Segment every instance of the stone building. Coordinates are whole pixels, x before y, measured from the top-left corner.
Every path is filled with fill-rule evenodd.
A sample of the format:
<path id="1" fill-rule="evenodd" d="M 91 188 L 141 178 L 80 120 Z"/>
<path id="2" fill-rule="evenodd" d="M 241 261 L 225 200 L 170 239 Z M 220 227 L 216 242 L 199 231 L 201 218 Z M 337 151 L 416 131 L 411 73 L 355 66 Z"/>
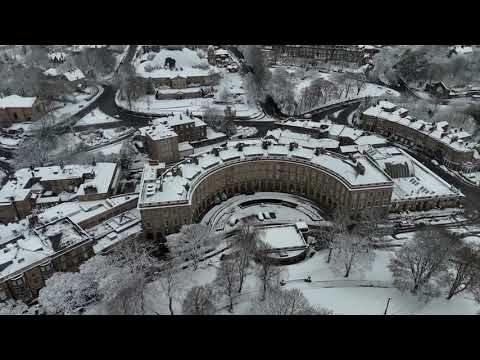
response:
<path id="1" fill-rule="evenodd" d="M 74 271 L 79 264 L 93 255 L 93 241 L 84 230 L 67 218 L 63 218 L 49 224 L 37 227 L 32 224 L 32 234 L 22 234 L 1 244 L 0 265 L 0 300 L 11 298 L 23 301 L 27 303 L 37 297 L 40 289 L 45 286 L 45 281 L 56 271 Z"/>
<path id="2" fill-rule="evenodd" d="M 178 161 L 181 157 L 181 153 L 185 153 L 185 142 L 192 142 L 201 140 L 207 138 L 207 125 L 201 120 L 191 115 L 176 113 L 166 117 L 159 118 L 152 120 L 151 125 L 139 129 L 141 138 L 146 146 L 151 159 L 167 163 Z M 183 144 L 181 147 L 182 152 L 179 149 L 179 144 Z"/>
<path id="3" fill-rule="evenodd" d="M 10 298 L 23 301 L 28 303 L 36 298 L 40 289 L 45 286 L 45 281 L 56 271 L 76 271 L 81 263 L 107 247 L 111 248 L 115 235 L 120 239 L 124 239 L 131 235 L 139 232 L 138 221 L 124 221 L 137 205 L 138 195 L 123 195 L 95 202 L 91 202 L 87 205 L 83 203 L 64 203 L 46 210 L 40 214 L 31 216 L 25 220 L 0 226 L 0 302 Z M 109 222 L 101 230 L 92 232 L 94 236 L 90 236 L 86 231 L 105 222 Z M 108 242 L 103 238 L 108 234 Z"/>
<path id="4" fill-rule="evenodd" d="M 35 205 L 47 202 L 50 206 L 62 202 L 62 198 L 70 200 L 77 199 L 81 201 L 89 201 L 103 199 L 111 195 L 117 184 L 120 173 L 117 163 L 99 163 L 92 165 L 67 165 L 25 168 L 17 170 L 0 191 L 0 222 L 5 223 L 13 221 L 18 217 L 22 218 L 29 214 Z"/>
<path id="5" fill-rule="evenodd" d="M 435 158 L 449 167 L 456 170 L 469 171 L 473 171 L 480 168 L 480 160 L 478 153 L 475 149 L 476 143 L 471 139 L 472 135 L 462 129 L 453 128 L 449 126 L 448 122 L 432 123 L 417 119 L 409 115 L 407 109 L 401 108 L 387 101 L 379 101 L 376 105 L 369 108 L 361 115 L 361 126 L 367 130 L 377 132 L 389 138 L 423 152 L 430 157 Z"/>
<path id="6" fill-rule="evenodd" d="M 391 201 L 390 211 L 394 212 L 407 211 L 416 211 L 429 210 L 435 208 L 458 207 L 465 197 L 460 191 L 449 184 L 401 149 L 394 147 L 389 147 L 375 148 L 371 147 L 364 153 L 383 170 L 387 173 L 394 183 Z"/>
<path id="7" fill-rule="evenodd" d="M 36 97 L 24 97 L 16 95 L 11 95 L 0 99 L 0 126 L 5 127 L 9 127 L 14 123 L 35 120 L 45 112 L 44 104 Z"/>
<path id="8" fill-rule="evenodd" d="M 279 57 L 294 58 L 300 58 L 313 59 L 325 62 L 339 62 L 352 63 L 358 65 L 365 63 L 365 53 L 363 49 L 357 45 L 273 45 L 271 52 L 272 53 Z"/>
<path id="9" fill-rule="evenodd" d="M 168 163 L 179 161 L 178 138 L 176 133 L 168 127 L 162 124 L 155 124 L 150 126 L 140 128 L 139 131 L 151 159 L 152 159 Z"/>
<path id="10" fill-rule="evenodd" d="M 30 189 L 15 189 L 11 190 L 0 190 L 0 223 L 8 223 L 24 217 L 31 213 L 33 207 L 34 201 L 32 197 L 32 193 Z"/>
<path id="11" fill-rule="evenodd" d="M 155 163 L 146 165 L 143 173 L 138 207 L 141 214 L 143 227 L 147 237 L 153 239 L 162 239 L 165 235 L 178 231 L 182 225 L 198 221 L 204 212 L 223 198 L 230 197 L 236 194 L 260 191 L 274 191 L 294 193 L 311 199 L 328 209 L 341 208 L 357 215 L 365 209 L 377 208 L 386 214 L 389 210 L 393 181 L 377 165 L 364 156 L 355 159 L 328 152 L 321 149 L 306 149 L 294 143 L 287 145 L 274 145 L 267 141 L 259 141 L 245 146 L 243 143 L 231 144 L 224 148 L 215 148 L 211 152 L 189 158 L 181 163 L 168 168 L 163 164 Z"/>

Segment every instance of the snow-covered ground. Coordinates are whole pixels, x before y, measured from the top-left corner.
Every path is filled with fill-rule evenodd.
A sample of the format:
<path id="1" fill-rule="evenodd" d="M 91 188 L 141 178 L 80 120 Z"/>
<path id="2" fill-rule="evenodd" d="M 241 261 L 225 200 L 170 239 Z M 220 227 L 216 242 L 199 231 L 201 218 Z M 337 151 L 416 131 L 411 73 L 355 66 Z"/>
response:
<path id="1" fill-rule="evenodd" d="M 243 85 L 243 80 L 239 73 L 230 73 L 224 69 L 220 69 L 221 77 L 220 83 L 214 87 L 215 91 L 215 97 L 211 98 L 199 98 L 176 100 L 156 100 L 154 95 L 146 95 L 137 100 L 132 103 L 132 111 L 151 114 L 184 113 L 187 109 L 195 115 L 202 115 L 206 107 L 218 108 L 222 113 L 227 105 L 214 103 L 218 96 L 226 90 L 231 95 L 230 98 L 232 102 L 231 106 L 235 109 L 237 117 L 241 117 L 252 118 L 261 116 L 263 113 L 256 104 L 252 104 L 248 102 Z M 116 101 L 117 106 L 130 110 L 127 100 L 121 100 L 117 92 Z"/>
<path id="2" fill-rule="evenodd" d="M 254 127 L 248 127 L 236 126 L 236 134 L 231 138 L 242 137 L 251 137 L 255 136 L 258 132 L 258 130 Z"/>
<path id="3" fill-rule="evenodd" d="M 428 302 L 423 301 L 407 292 L 403 293 L 392 286 L 392 278 L 387 266 L 394 252 L 389 251 L 375 251 L 376 257 L 371 269 L 362 276 L 353 272 L 348 279 L 335 274 L 326 262 L 327 251 L 319 251 L 314 256 L 299 263 L 282 267 L 282 277 L 286 282 L 285 289 L 291 289 L 296 288 L 300 289 L 312 305 L 330 309 L 336 314 L 355 315 L 383 315 L 388 298 L 392 298 L 388 310 L 388 315 L 472 315 L 477 313 L 479 305 L 467 295 L 458 295 L 449 300 L 444 297 L 435 298 Z M 199 265 L 199 269 L 195 271 L 188 269 L 182 271 L 183 285 L 179 294 L 173 303 L 174 313 L 181 314 L 182 300 L 192 286 L 200 286 L 210 284 L 215 278 L 217 269 L 220 265 L 219 255 Z M 242 294 L 235 299 L 234 314 L 239 315 L 251 314 L 252 305 L 260 295 L 260 284 L 252 267 L 248 273 Z M 154 314 L 169 314 L 168 305 L 168 300 L 158 281 L 149 283 L 145 291 L 147 313 Z M 229 314 L 226 309 L 227 300 L 220 301 L 218 314 Z M 91 308 L 87 314 L 102 314 L 102 307 L 97 305 Z M 311 275 L 312 283 L 307 283 L 302 280 Z"/>
<path id="4" fill-rule="evenodd" d="M 96 125 L 109 124 L 114 123 L 120 121 L 117 119 L 109 116 L 104 113 L 98 108 L 96 108 L 85 116 L 75 124 L 75 126 Z"/>
<path id="5" fill-rule="evenodd" d="M 126 127 L 118 127 L 120 128 L 106 129 L 98 129 L 93 132 L 80 132 L 76 134 L 86 146 L 94 146 L 107 145 L 123 137 L 126 137 L 134 132 L 135 130 L 134 128 Z"/>
<path id="6" fill-rule="evenodd" d="M 120 151 L 124 143 L 128 141 L 128 139 L 124 139 L 126 140 L 120 142 L 93 150 L 89 151 L 89 153 L 102 153 L 105 155 L 116 154 L 120 154 Z"/>

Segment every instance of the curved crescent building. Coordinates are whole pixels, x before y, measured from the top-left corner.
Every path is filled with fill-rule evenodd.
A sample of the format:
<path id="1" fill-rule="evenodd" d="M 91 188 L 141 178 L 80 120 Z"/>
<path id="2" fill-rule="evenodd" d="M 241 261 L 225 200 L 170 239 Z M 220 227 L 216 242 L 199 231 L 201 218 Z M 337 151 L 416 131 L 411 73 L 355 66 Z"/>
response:
<path id="1" fill-rule="evenodd" d="M 310 149 L 299 146 L 295 143 L 287 145 L 272 144 L 267 141 L 256 140 L 248 143 L 229 143 L 226 147 L 216 148 L 209 152 L 198 154 L 167 169 L 164 164 L 153 162 L 146 166 L 143 173 L 138 207 L 141 213 L 143 225 L 147 238 L 160 240 L 165 235 L 178 231 L 182 225 L 198 221 L 205 212 L 221 200 L 236 194 L 260 191 L 273 191 L 299 194 L 314 201 L 324 207 L 330 209 L 338 207 L 353 213 L 358 213 L 366 209 L 376 208 L 388 212 L 394 183 L 391 178 L 368 156 L 348 157 L 318 149 Z"/>

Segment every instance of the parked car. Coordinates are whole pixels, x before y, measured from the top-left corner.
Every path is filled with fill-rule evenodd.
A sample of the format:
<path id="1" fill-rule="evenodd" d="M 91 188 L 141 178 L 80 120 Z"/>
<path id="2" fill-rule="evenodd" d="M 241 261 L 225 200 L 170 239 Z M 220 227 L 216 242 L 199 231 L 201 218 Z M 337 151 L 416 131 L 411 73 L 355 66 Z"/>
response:
<path id="1" fill-rule="evenodd" d="M 260 221 L 264 221 L 264 217 L 262 213 L 260 211 L 257 215 L 257 219 Z"/>
<path id="2" fill-rule="evenodd" d="M 262 214 L 265 219 L 267 220 L 271 219 L 270 216 L 268 212 L 263 212 Z"/>
<path id="3" fill-rule="evenodd" d="M 275 212 L 269 212 L 269 214 L 272 219 L 276 219 L 276 215 Z"/>

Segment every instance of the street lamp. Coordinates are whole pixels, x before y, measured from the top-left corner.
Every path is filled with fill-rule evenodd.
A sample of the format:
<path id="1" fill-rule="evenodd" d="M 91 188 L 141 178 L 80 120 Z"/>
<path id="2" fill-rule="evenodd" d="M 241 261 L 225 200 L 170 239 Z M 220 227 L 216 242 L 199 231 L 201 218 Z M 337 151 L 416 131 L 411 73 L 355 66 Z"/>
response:
<path id="1" fill-rule="evenodd" d="M 387 313 L 390 301 L 391 301 L 391 300 L 390 296 L 387 301 L 386 307 L 384 313 L 384 315 L 387 315 Z"/>

